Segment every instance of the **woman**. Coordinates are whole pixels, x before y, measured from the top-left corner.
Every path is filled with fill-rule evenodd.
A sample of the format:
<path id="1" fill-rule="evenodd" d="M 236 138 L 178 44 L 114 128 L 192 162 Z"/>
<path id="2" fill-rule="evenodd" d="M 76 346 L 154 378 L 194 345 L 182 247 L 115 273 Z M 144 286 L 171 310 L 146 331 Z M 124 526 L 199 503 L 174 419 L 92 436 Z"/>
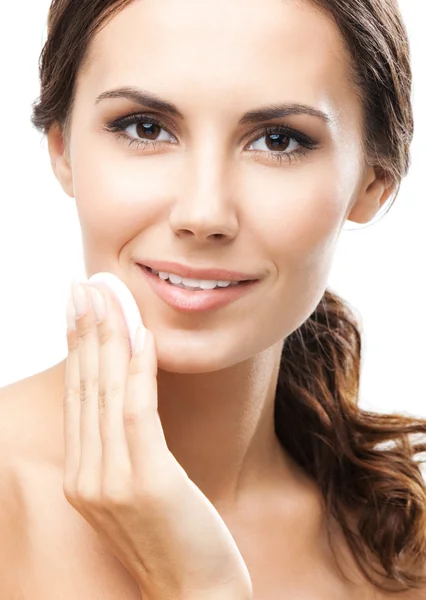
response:
<path id="1" fill-rule="evenodd" d="M 68 358 L 47 371 L 2 389 L 1 574 L 2 598 L 134 599 L 298 598 L 322 600 L 390 598 L 396 590 L 404 600 L 419 598 L 425 589 L 426 489 L 414 456 L 426 446 L 409 442 L 407 434 L 425 432 L 426 420 L 364 412 L 357 407 L 361 345 L 359 328 L 347 305 L 325 289 L 337 241 L 345 220 L 369 223 L 407 175 L 413 127 L 410 99 L 411 75 L 407 35 L 395 0 L 314 0 L 303 2 L 240 0 L 199 1 L 55 0 L 50 8 L 48 37 L 40 63 L 41 97 L 34 107 L 33 124 L 47 135 L 53 171 L 65 192 L 75 200 L 81 225 L 87 276 L 111 272 L 130 290 L 147 330 L 141 352 L 130 353 L 125 325 L 116 296 L 100 282 L 72 288 L 75 312 L 68 310 Z"/>

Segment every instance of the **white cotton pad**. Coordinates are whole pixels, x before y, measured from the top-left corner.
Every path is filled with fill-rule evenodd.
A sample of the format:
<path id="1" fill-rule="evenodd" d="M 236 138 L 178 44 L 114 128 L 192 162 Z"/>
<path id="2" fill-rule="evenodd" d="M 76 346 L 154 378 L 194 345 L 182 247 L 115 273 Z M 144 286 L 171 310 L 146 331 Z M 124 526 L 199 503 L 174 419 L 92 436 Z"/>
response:
<path id="1" fill-rule="evenodd" d="M 139 326 L 143 324 L 139 310 L 135 300 L 132 294 L 126 285 L 114 274 L 107 272 L 102 272 L 93 275 L 88 280 L 88 284 L 97 283 L 105 285 L 116 297 L 122 309 L 123 316 L 126 323 L 129 336 L 129 339 L 132 355 L 134 351 L 134 344 L 136 332 Z"/>

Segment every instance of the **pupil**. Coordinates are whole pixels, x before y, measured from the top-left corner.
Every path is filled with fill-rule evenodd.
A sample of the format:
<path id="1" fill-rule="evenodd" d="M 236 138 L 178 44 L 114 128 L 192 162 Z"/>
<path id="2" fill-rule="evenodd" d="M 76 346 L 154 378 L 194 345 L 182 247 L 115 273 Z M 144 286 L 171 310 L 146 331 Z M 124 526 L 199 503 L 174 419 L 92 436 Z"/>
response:
<path id="1" fill-rule="evenodd" d="M 148 135 L 149 140 L 150 139 L 155 136 L 155 131 L 153 132 L 148 130 L 157 129 L 162 129 L 158 126 L 160 125 L 145 123 L 139 123 L 137 126 L 137 132 L 139 136 L 143 137 L 143 135 Z"/>
<path id="2" fill-rule="evenodd" d="M 273 144 L 271 149 L 274 150 L 284 150 L 288 147 L 288 143 L 286 144 L 281 143 L 283 142 L 276 141 L 280 138 L 282 138 L 285 140 L 289 140 L 289 137 L 284 135 L 285 134 L 269 134 L 269 138 L 273 139 Z M 283 145 L 286 147 L 282 148 L 279 147 Z"/>

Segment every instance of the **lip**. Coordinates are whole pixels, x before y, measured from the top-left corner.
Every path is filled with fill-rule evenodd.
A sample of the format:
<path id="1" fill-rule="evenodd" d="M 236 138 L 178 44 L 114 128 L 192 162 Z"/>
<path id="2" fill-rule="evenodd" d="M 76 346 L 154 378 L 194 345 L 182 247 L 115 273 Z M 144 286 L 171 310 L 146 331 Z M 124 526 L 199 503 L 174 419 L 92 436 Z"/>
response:
<path id="1" fill-rule="evenodd" d="M 146 266 L 158 272 L 162 271 L 163 272 L 172 273 L 182 277 L 200 280 L 205 279 L 220 281 L 234 281 L 257 280 L 261 278 L 258 274 L 251 274 L 215 268 L 207 269 L 195 269 L 195 268 L 173 262 L 166 261 L 146 260 L 138 260 L 137 264 L 141 266 Z"/>
<path id="2" fill-rule="evenodd" d="M 194 291 L 182 289 L 171 284 L 152 273 L 143 264 L 138 264 L 141 273 L 145 278 L 155 293 L 172 308 L 188 313 L 200 312 L 217 309 L 225 306 L 235 301 L 255 288 L 260 280 L 256 280 L 225 288 L 218 288 L 211 290 L 200 290 Z"/>

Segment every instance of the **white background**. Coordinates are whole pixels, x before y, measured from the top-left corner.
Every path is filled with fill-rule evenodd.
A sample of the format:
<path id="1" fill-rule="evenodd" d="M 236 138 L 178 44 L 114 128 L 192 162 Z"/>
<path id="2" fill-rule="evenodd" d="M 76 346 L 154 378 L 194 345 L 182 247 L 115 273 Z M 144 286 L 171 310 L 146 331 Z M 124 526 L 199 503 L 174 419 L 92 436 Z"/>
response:
<path id="1" fill-rule="evenodd" d="M 50 0 L 26 1 L 24 7 L 22 2 L 12 2 L 3 7 L 0 46 L 1 85 L 0 112 L 2 116 L 0 160 L 1 169 L 0 234 L 0 387 L 46 369 L 66 357 L 65 310 L 71 278 L 85 276 L 79 225 L 73 199 L 65 195 L 51 170 L 46 142 L 30 123 L 31 104 L 39 95 L 38 59 L 46 33 L 46 20 Z M 426 40 L 423 27 L 426 20 L 426 4 L 421 0 L 400 0 L 400 7 L 409 33 L 414 77 L 413 97 L 415 124 L 411 171 L 403 181 L 398 199 L 387 215 L 363 231 L 343 230 L 329 280 L 329 287 L 347 300 L 360 316 L 363 330 L 363 347 L 360 406 L 381 412 L 400 412 L 426 416 L 425 370 L 426 364 L 425 284 L 426 236 L 425 224 L 426 204 L 424 181 L 426 153 L 426 76 L 423 57 L 426 53 Z M 356 226 L 347 222 L 348 229 Z"/>

